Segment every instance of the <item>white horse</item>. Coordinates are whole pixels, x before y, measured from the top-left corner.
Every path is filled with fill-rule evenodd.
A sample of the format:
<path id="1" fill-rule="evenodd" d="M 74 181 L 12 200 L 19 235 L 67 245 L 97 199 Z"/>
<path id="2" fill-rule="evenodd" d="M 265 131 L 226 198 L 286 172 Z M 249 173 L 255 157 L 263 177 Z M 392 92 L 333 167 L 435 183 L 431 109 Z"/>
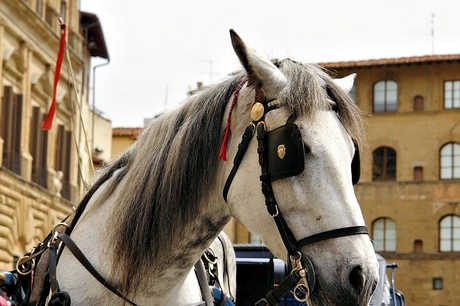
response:
<path id="1" fill-rule="evenodd" d="M 180 107 L 161 116 L 147 128 L 133 147 L 104 171 L 84 200 L 86 208 L 73 226 L 71 237 L 96 269 L 115 287 L 137 305 L 189 305 L 203 301 L 192 267 L 233 215 L 252 232 L 258 234 L 277 257 L 293 262 L 298 281 L 308 292 L 305 300 L 310 305 L 367 305 L 378 280 L 377 262 L 371 242 L 364 229 L 364 220 L 352 186 L 352 160 L 357 153 L 352 139 L 357 143 L 361 142 L 363 129 L 360 113 L 347 94 L 327 73 L 317 66 L 298 63 L 288 59 L 271 61 L 248 48 L 235 32 L 231 31 L 232 44 L 245 70 L 191 98 Z M 125 302 L 96 281 L 65 247 L 57 267 L 57 278 L 61 290 L 69 293 L 73 305 L 121 305 Z M 231 160 L 239 153 L 234 162 L 218 161 L 219 147 Z M 277 138 L 282 142 L 273 151 L 271 147 Z M 258 136 L 249 137 L 257 125 Z M 295 150 L 299 154 L 295 160 L 290 156 Z M 246 128 L 246 139 L 241 141 Z"/>

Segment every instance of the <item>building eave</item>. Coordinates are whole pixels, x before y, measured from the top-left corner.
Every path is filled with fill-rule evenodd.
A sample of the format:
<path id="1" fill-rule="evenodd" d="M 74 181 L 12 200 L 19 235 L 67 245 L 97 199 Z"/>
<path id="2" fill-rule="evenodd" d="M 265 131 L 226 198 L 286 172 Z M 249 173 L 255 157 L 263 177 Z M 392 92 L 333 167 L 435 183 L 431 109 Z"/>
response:
<path id="1" fill-rule="evenodd" d="M 100 57 L 109 60 L 109 56 L 101 24 L 96 14 L 81 11 L 80 14 L 80 23 L 84 30 L 86 44 L 87 48 L 90 53 L 92 57 Z"/>
<path id="2" fill-rule="evenodd" d="M 450 54 L 446 55 L 436 55 L 418 56 L 395 58 L 374 59 L 354 61 L 332 62 L 319 63 L 319 65 L 327 69 L 367 68 L 375 67 L 390 66 L 420 65 L 421 64 L 435 64 L 450 63 L 455 62 L 460 63 L 460 54 Z"/>

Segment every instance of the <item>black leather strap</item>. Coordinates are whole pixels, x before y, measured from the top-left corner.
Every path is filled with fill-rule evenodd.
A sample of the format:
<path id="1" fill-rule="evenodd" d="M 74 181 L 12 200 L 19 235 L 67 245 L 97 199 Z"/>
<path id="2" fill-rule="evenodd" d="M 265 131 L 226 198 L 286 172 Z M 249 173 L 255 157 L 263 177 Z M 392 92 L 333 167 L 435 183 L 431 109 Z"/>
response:
<path id="1" fill-rule="evenodd" d="M 233 163 L 233 167 L 226 181 L 223 191 L 223 196 L 226 202 L 228 193 L 228 192 L 234 177 L 240 165 L 246 151 L 253 136 L 255 131 L 255 126 L 253 122 L 246 127 L 245 131 L 242 136 L 242 140 L 238 146 L 238 150 L 234 158 Z"/>
<path id="2" fill-rule="evenodd" d="M 351 226 L 353 227 L 348 227 L 330 230 L 330 231 L 323 232 L 301 239 L 297 242 L 297 246 L 299 249 L 304 246 L 328 239 L 342 237 L 352 235 L 364 234 L 368 235 L 368 228 L 365 226 Z"/>
<path id="3" fill-rule="evenodd" d="M 267 134 L 263 123 L 259 123 L 257 126 L 257 137 L 258 145 L 259 163 L 261 167 L 261 174 L 260 179 L 262 187 L 262 193 L 264 194 L 266 207 L 269 214 L 273 217 L 284 244 L 290 256 L 296 256 L 298 252 L 296 245 L 296 240 L 293 234 L 282 215 L 281 211 L 280 211 L 276 201 L 269 176 L 267 172 L 266 143 L 266 138 Z"/>
<path id="4" fill-rule="evenodd" d="M 272 290 L 268 292 L 264 298 L 258 301 L 255 305 L 258 306 L 275 306 L 279 304 L 280 299 L 284 296 L 300 281 L 301 277 L 298 271 L 294 271 L 284 279 L 279 286 Z"/>
<path id="5" fill-rule="evenodd" d="M 136 304 L 130 300 L 122 293 L 105 279 L 93 266 L 82 252 L 71 238 L 65 233 L 60 233 L 58 237 L 75 257 L 87 270 L 97 280 L 106 288 L 118 296 L 126 302 L 131 305 L 136 306 Z"/>

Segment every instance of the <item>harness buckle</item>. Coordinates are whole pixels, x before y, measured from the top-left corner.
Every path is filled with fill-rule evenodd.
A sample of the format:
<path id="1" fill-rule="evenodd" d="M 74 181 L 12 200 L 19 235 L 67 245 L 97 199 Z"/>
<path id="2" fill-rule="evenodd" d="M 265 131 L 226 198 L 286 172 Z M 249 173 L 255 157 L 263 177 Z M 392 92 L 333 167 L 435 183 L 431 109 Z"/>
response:
<path id="1" fill-rule="evenodd" d="M 52 237 L 48 242 L 47 244 L 47 248 L 49 248 L 52 246 L 50 245 L 55 245 L 58 238 L 59 232 L 56 230 L 55 230 Z"/>
<path id="2" fill-rule="evenodd" d="M 69 227 L 66 223 L 62 222 L 56 224 L 52 238 L 48 241 L 47 246 L 49 249 L 51 245 L 55 245 L 58 239 L 58 235 L 62 232 L 64 232 L 64 230 L 60 228 L 63 227 L 67 229 Z"/>
<path id="3" fill-rule="evenodd" d="M 203 261 L 206 267 L 211 278 L 209 281 L 210 285 L 214 283 L 217 278 L 218 280 L 218 276 L 217 272 L 218 268 L 217 262 L 218 264 L 217 258 L 214 252 L 211 248 L 209 248 L 203 253 L 202 258 L 206 261 Z"/>

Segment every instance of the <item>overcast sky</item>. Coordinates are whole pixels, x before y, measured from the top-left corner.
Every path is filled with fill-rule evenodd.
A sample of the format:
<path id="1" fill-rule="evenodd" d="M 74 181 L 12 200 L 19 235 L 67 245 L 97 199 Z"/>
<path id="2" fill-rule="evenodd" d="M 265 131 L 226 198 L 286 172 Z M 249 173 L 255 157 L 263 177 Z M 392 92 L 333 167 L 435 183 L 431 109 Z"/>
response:
<path id="1" fill-rule="evenodd" d="M 205 85 L 218 82 L 241 67 L 232 49 L 228 30 L 233 27 L 248 45 L 271 58 L 291 58 L 298 61 L 314 63 L 321 62 L 359 60 L 423 55 L 438 54 L 460 54 L 460 0 L 337 0 L 297 1 L 285 0 L 241 1 L 198 0 L 190 1 L 166 0 L 81 0 L 81 10 L 97 14 L 101 23 L 110 57 L 110 64 L 97 69 L 95 100 L 96 108 L 112 121 L 113 127 L 141 127 L 144 119 L 177 106 L 185 100 L 188 91 L 195 88 L 198 81 L 202 81 Z M 105 62 L 97 58 L 92 63 L 99 64 Z"/>

